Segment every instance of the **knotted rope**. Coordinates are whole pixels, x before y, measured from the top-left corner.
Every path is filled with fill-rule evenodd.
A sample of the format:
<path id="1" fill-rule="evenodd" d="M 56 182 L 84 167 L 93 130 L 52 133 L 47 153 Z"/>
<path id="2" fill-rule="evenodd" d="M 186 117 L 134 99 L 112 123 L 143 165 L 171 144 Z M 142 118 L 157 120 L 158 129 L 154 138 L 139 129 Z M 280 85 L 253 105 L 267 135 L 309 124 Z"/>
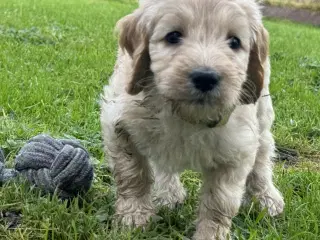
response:
<path id="1" fill-rule="evenodd" d="M 4 161 L 5 161 L 5 157 L 2 150 L 0 148 L 0 184 L 5 182 L 13 178 L 17 175 L 17 172 L 13 169 L 9 169 L 5 168 Z"/>
<path id="2" fill-rule="evenodd" d="M 47 135 L 38 135 L 27 142 L 18 153 L 15 160 L 15 168 L 21 175 L 25 176 L 28 181 L 49 193 L 57 192 L 58 196 L 65 198 L 70 198 L 82 192 L 88 191 L 91 185 L 93 177 L 93 166 L 91 165 L 88 152 L 75 140 L 55 139 Z"/>

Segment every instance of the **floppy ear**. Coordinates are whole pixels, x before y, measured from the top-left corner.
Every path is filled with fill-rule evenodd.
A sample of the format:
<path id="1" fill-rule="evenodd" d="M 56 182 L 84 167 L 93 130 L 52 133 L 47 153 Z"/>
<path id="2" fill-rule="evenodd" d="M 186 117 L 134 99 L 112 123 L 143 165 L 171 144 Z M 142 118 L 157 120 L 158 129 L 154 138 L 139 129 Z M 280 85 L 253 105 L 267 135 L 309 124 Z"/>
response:
<path id="1" fill-rule="evenodd" d="M 133 95 L 137 94 L 143 90 L 147 85 L 149 81 L 152 74 L 150 67 L 151 60 L 150 59 L 148 46 L 149 42 L 148 36 L 145 29 L 138 26 L 138 17 L 136 12 L 125 17 L 118 22 L 117 26 L 120 31 L 119 45 L 123 49 L 131 56 L 132 60 L 132 67 L 133 71 L 132 74 L 131 79 L 126 87 L 126 91 L 130 94 Z"/>
<path id="2" fill-rule="evenodd" d="M 256 39 L 251 48 L 248 66 L 247 73 L 247 79 L 244 83 L 242 87 L 242 91 L 241 95 L 240 100 L 242 104 L 248 104 L 256 102 L 260 96 L 261 92 L 263 88 L 264 78 L 264 64 L 267 59 L 269 51 L 269 35 L 266 29 L 262 25 L 256 33 Z"/>

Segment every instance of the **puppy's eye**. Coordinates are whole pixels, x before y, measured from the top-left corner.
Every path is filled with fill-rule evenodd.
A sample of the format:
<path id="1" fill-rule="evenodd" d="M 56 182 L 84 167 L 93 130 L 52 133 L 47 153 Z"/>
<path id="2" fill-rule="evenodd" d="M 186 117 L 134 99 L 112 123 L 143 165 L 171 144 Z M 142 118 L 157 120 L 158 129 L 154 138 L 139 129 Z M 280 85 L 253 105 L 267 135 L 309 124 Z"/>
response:
<path id="1" fill-rule="evenodd" d="M 236 50 L 240 48 L 241 46 L 241 42 L 239 38 L 233 36 L 229 38 L 229 44 L 230 48 Z"/>
<path id="2" fill-rule="evenodd" d="M 176 31 L 172 32 L 171 32 L 166 35 L 165 39 L 168 43 L 173 44 L 177 44 L 181 42 L 182 38 L 181 39 L 182 35 L 180 32 Z"/>

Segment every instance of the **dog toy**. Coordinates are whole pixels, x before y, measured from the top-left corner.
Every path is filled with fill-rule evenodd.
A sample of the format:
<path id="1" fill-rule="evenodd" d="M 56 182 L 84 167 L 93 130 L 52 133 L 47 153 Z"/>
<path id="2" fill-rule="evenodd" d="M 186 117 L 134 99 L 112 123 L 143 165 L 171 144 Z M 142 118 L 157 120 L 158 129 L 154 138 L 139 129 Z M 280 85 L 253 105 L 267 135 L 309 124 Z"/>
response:
<path id="1" fill-rule="evenodd" d="M 4 183 L 13 178 L 16 177 L 17 173 L 14 169 L 9 169 L 5 168 L 4 161 L 5 161 L 5 157 L 3 152 L 0 148 L 0 184 Z"/>
<path id="2" fill-rule="evenodd" d="M 85 148 L 77 141 L 73 140 L 59 139 L 55 139 L 47 135 L 39 135 L 29 140 L 21 149 L 15 159 L 15 169 L 19 174 L 23 176 L 31 183 L 39 187 L 46 192 L 52 193 L 57 192 L 58 196 L 62 198 L 69 198 L 75 196 L 80 193 L 88 191 L 91 185 L 93 178 L 93 167 L 90 161 L 89 155 Z"/>

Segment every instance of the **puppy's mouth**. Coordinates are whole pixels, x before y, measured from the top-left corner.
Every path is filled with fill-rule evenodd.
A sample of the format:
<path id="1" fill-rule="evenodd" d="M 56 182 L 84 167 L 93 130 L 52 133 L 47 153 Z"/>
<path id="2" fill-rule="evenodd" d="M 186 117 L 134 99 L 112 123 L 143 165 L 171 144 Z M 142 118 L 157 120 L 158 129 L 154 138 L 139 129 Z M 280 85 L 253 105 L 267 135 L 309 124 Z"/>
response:
<path id="1" fill-rule="evenodd" d="M 207 127 L 210 128 L 220 127 L 225 125 L 228 121 L 235 107 L 224 111 L 217 114 L 215 118 L 207 117 L 209 118 L 201 119 L 192 119 L 188 118 L 184 119 L 184 120 L 193 124 L 199 124 Z"/>
<path id="2" fill-rule="evenodd" d="M 194 124 L 199 124 L 211 128 L 217 127 L 225 125 L 228 121 L 235 108 L 235 106 L 225 109 L 218 105 L 217 100 L 216 103 L 217 104 L 211 103 L 215 101 L 211 98 L 208 99 L 204 98 L 199 98 L 195 99 L 178 99 L 180 100 L 175 99 L 167 100 L 170 104 L 172 109 L 172 114 L 177 116 L 183 120 L 189 123 Z"/>
<path id="3" fill-rule="evenodd" d="M 166 98 L 170 101 L 179 102 L 183 104 L 195 105 L 199 106 L 216 108 L 219 104 L 219 99 L 220 95 L 218 89 L 214 91 L 205 93 L 202 93 L 191 88 L 191 90 L 189 89 L 186 95 L 185 91 L 183 94 L 179 95 L 179 93 L 176 93 L 176 95 L 166 96 Z"/>
<path id="4" fill-rule="evenodd" d="M 216 96 L 215 97 L 212 93 L 208 93 L 204 94 L 202 93 L 200 94 L 194 94 L 193 97 L 187 100 L 185 100 L 186 104 L 188 102 L 190 104 L 206 106 L 216 106 L 218 102 L 218 100 Z"/>
<path id="5" fill-rule="evenodd" d="M 209 128 L 211 128 L 223 126 L 227 123 L 233 111 L 234 110 L 227 112 L 222 115 L 220 114 L 217 120 L 211 120 L 213 121 L 207 120 L 209 121 L 204 121 L 203 124 L 204 124 Z"/>
<path id="6" fill-rule="evenodd" d="M 166 101 L 178 106 L 184 106 L 186 109 L 189 105 L 190 108 L 198 109 L 199 111 L 206 109 L 210 109 L 210 111 L 215 112 L 219 109 L 223 108 L 221 101 L 219 89 L 212 91 L 204 93 L 197 90 L 189 86 L 187 88 L 182 90 L 183 91 L 168 92 L 162 95 L 166 100 Z"/>

